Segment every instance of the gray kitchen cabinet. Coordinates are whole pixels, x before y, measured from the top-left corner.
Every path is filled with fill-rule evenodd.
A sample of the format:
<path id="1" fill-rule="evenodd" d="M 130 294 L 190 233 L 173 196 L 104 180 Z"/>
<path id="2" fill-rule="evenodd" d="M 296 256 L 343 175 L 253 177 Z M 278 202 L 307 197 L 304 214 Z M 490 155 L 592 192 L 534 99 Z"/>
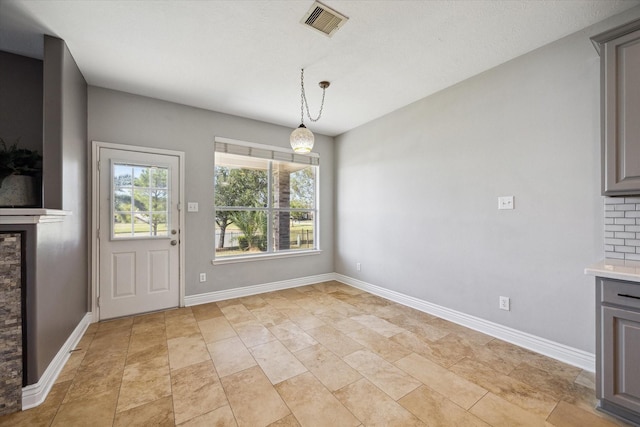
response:
<path id="1" fill-rule="evenodd" d="M 600 409 L 640 426 L 640 283 L 606 279 L 597 277 L 597 338 L 596 369 L 596 393 L 600 403 Z"/>
<path id="2" fill-rule="evenodd" d="M 640 19 L 593 37 L 592 41 L 601 55 L 601 118 L 602 194 L 610 196 L 640 194 Z"/>

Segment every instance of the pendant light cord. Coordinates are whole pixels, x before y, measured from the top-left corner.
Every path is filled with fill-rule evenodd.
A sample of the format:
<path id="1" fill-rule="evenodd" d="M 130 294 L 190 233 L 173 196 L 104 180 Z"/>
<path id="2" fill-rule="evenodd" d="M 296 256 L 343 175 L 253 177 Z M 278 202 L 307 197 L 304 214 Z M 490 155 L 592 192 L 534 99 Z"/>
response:
<path id="1" fill-rule="evenodd" d="M 326 87 L 323 87 L 322 98 L 320 109 L 318 115 L 314 120 L 311 116 L 308 103 L 304 87 L 304 69 L 301 69 L 301 124 L 304 124 L 304 109 L 305 105 L 308 118 L 312 122 L 317 122 L 321 117 L 323 109 L 325 98 Z"/>

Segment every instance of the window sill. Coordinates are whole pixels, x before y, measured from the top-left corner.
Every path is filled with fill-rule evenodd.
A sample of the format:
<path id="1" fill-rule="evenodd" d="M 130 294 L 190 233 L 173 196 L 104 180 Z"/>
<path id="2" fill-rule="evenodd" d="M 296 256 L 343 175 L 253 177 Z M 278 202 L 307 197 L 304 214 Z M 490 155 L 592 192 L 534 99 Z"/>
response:
<path id="1" fill-rule="evenodd" d="M 217 265 L 239 263 L 276 259 L 283 258 L 299 257 L 301 256 L 318 255 L 322 253 L 322 250 L 308 250 L 306 251 L 302 251 L 290 252 L 267 254 L 256 255 L 236 257 L 228 257 L 217 259 L 212 260 L 212 265 Z"/>

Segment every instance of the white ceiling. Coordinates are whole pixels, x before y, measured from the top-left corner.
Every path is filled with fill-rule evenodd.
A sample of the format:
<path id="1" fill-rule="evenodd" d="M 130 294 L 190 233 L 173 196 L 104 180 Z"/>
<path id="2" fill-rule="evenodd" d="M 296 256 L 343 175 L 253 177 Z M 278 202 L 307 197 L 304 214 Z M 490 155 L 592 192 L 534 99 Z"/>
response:
<path id="1" fill-rule="evenodd" d="M 307 93 L 313 114 L 318 113 L 321 91 L 316 84 L 321 80 L 331 81 L 322 118 L 317 124 L 307 123 L 313 131 L 333 136 L 344 132 L 509 60 L 639 4 L 640 0 L 528 0 L 364 1 L 328 0 L 322 2 L 350 19 L 331 39 L 300 24 L 300 20 L 312 4 L 312 0 L 156 1 L 0 0 L 0 50 L 41 58 L 43 32 L 64 39 L 89 84 L 128 92 L 292 127 L 297 127 L 300 117 L 299 68 L 304 67 Z"/>

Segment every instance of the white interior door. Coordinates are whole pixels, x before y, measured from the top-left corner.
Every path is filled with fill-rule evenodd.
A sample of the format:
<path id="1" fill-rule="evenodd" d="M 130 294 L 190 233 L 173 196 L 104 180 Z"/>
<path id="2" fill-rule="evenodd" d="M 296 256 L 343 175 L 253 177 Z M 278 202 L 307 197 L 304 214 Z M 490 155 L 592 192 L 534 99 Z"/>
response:
<path id="1" fill-rule="evenodd" d="M 105 319 L 152 311 L 178 306 L 180 297 L 180 267 L 179 193 L 180 185 L 179 160 L 177 156 L 100 147 L 99 152 L 98 174 L 99 190 L 99 213 L 98 248 L 99 252 L 98 283 L 98 305 L 101 319 Z"/>

